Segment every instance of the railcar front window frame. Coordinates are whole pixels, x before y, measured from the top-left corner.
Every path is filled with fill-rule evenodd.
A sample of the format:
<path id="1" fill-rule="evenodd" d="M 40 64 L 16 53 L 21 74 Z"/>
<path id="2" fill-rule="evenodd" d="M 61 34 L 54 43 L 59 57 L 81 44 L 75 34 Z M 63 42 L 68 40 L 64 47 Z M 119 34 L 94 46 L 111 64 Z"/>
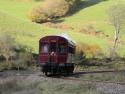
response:
<path id="1" fill-rule="evenodd" d="M 59 44 L 58 48 L 59 46 L 58 51 L 60 53 L 67 53 L 67 45 L 64 43 L 63 43 Z"/>
<path id="2" fill-rule="evenodd" d="M 49 53 L 49 43 L 41 43 L 40 46 L 40 53 Z"/>

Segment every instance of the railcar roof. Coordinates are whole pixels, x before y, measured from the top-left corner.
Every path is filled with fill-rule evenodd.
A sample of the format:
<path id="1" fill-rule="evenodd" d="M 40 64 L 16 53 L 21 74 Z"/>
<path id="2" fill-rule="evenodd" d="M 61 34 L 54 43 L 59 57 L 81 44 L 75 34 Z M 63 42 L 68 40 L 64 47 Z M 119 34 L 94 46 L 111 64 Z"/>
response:
<path id="1" fill-rule="evenodd" d="M 49 36 L 42 37 L 40 40 L 44 38 L 51 37 L 58 37 L 66 39 L 68 42 L 70 44 L 74 46 L 75 46 L 75 43 L 71 40 L 70 40 L 66 37 L 59 35 L 47 35 Z"/>

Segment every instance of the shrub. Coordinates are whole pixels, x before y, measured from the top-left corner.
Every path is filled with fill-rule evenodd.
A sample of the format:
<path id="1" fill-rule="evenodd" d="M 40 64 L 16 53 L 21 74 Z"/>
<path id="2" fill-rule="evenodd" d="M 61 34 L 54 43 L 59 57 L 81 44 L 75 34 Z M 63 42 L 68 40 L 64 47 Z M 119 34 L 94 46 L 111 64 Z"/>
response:
<path id="1" fill-rule="evenodd" d="M 11 61 L 7 62 L 0 62 L 0 71 L 13 69 L 17 67 L 16 66 L 15 62 L 9 62 Z"/>
<path id="2" fill-rule="evenodd" d="M 9 61 L 5 62 L 7 61 L 4 61 L 0 62 L 0 71 L 4 70 L 17 69 L 15 70 L 19 69 L 17 70 L 23 69 L 27 69 L 31 67 L 36 66 L 36 63 L 33 58 L 32 53 L 28 52 L 19 52 L 21 53 L 17 53 L 16 59 Z"/>
<path id="3" fill-rule="evenodd" d="M 83 64 L 86 60 L 86 56 L 84 52 L 81 50 L 82 51 L 77 51 L 74 57 L 74 61 L 76 65 L 83 65 Z"/>
<path id="4" fill-rule="evenodd" d="M 34 62 L 32 54 L 32 49 L 26 46 L 20 45 L 22 44 L 17 44 L 15 40 L 12 36 L 8 35 L 1 35 L 0 38 L 0 71 L 8 69 L 19 69 L 19 68 L 23 69 L 27 69 L 29 66 L 35 64 L 32 62 Z"/>
<path id="5" fill-rule="evenodd" d="M 18 55 L 18 56 L 15 62 L 16 62 L 16 68 L 18 68 L 18 70 L 21 69 L 26 69 L 34 64 L 33 56 L 31 52 L 20 52 Z"/>
<path id="6" fill-rule="evenodd" d="M 86 49 L 86 53 L 92 57 L 92 58 L 96 58 L 96 57 L 101 51 L 101 49 L 99 45 L 95 44 L 93 45 L 89 45 Z"/>
<path id="7" fill-rule="evenodd" d="M 51 0 L 46 0 L 44 4 L 44 7 L 46 12 L 49 16 L 49 18 L 60 17 L 65 15 L 68 11 L 70 7 L 68 3 L 69 2 L 67 2 L 64 0 L 55 0 L 49 1 Z"/>
<path id="8" fill-rule="evenodd" d="M 15 56 L 15 51 L 14 51 L 16 43 L 14 38 L 9 35 L 1 35 L 0 38 L 0 56 L 2 56 L 7 60 L 5 61 L 9 61 L 9 59 L 12 59 L 10 58 Z"/>
<path id="9" fill-rule="evenodd" d="M 102 51 L 99 45 L 95 44 L 91 44 L 90 46 L 90 44 L 82 43 L 78 43 L 76 50 L 78 52 L 82 50 L 86 55 L 87 57 L 96 58 L 100 56 L 98 55 L 103 55 Z"/>
<path id="10" fill-rule="evenodd" d="M 35 7 L 28 12 L 28 17 L 31 21 L 39 23 L 42 22 L 46 22 L 48 18 L 48 17 L 47 13 L 44 12 L 43 7 L 38 6 L 36 7 Z"/>
<path id="11" fill-rule="evenodd" d="M 49 18 L 50 20 L 54 18 L 61 17 L 67 14 L 69 11 L 71 7 L 72 5 L 73 7 L 73 5 L 76 0 L 47 0 L 43 1 L 40 5 L 35 7 L 28 12 L 28 15 L 29 19 L 30 19 L 34 22 L 40 23 L 38 22 L 44 22 L 48 21 Z"/>
<path id="12" fill-rule="evenodd" d="M 64 1 L 68 2 L 69 5 L 72 6 L 77 2 L 79 2 L 79 0 L 66 0 Z"/>

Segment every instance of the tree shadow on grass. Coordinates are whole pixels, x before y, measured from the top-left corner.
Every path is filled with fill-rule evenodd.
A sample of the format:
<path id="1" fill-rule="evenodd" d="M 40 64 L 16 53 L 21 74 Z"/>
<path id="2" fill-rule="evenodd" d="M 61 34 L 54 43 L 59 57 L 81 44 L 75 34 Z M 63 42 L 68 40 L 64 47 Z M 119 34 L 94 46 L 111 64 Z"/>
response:
<path id="1" fill-rule="evenodd" d="M 65 17 L 71 16 L 75 14 L 81 10 L 85 8 L 90 7 L 99 3 L 106 1 L 109 1 L 107 0 L 76 0 L 76 1 L 72 8 L 70 9 L 68 14 L 62 17 Z M 65 19 L 60 19 L 61 17 L 55 17 L 51 20 L 46 21 L 49 22 L 56 24 L 61 23 L 65 21 Z M 42 23 L 43 23 L 43 22 L 42 21 Z"/>
<path id="2" fill-rule="evenodd" d="M 70 12 L 66 15 L 63 17 L 71 16 L 75 14 L 81 10 L 86 8 L 89 7 L 90 7 L 99 3 L 106 1 L 109 1 L 107 0 L 78 0 L 74 3 L 76 4 L 71 8 Z M 55 18 L 54 20 L 48 22 L 56 23 L 60 23 L 66 21 L 63 19 L 64 20 L 60 20 L 60 16 L 59 18 Z"/>
<path id="3" fill-rule="evenodd" d="M 55 24 L 59 23 L 64 22 L 64 19 L 55 18 L 55 19 L 49 21 L 47 21 Z"/>
<path id="4" fill-rule="evenodd" d="M 76 13 L 83 9 L 94 5 L 105 1 L 109 1 L 107 0 L 78 0 L 80 1 L 76 2 L 76 4 L 72 7 L 70 11 L 66 16 L 71 16 Z"/>

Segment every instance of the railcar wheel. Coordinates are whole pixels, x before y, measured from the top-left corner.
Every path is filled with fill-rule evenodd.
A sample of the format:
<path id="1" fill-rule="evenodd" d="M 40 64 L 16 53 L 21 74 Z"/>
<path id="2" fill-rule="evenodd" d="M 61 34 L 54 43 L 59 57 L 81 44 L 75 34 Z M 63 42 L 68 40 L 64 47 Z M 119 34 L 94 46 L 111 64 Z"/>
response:
<path id="1" fill-rule="evenodd" d="M 45 72 L 45 75 L 49 77 L 50 76 L 51 76 L 50 72 Z"/>

